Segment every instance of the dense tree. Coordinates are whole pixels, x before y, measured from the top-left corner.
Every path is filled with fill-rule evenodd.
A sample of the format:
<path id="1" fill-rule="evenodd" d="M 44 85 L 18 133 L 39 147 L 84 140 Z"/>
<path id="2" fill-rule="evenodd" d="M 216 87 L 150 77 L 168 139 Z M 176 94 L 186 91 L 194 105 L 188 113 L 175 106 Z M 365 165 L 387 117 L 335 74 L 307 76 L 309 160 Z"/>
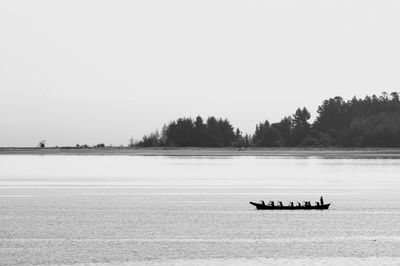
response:
<path id="1" fill-rule="evenodd" d="M 233 127 L 229 122 L 228 120 L 216 119 L 216 118 L 212 116 L 207 119 L 206 130 L 207 142 L 207 146 L 212 147 L 222 147 L 231 146 L 235 139 L 235 136 Z"/>
<path id="2" fill-rule="evenodd" d="M 158 131 L 156 130 L 155 132 L 151 133 L 148 135 L 143 136 L 142 140 L 140 141 L 138 145 L 140 146 L 147 147 L 154 147 L 161 146 L 160 143 L 160 135 Z M 103 143 L 102 145 L 104 145 Z"/>
<path id="3" fill-rule="evenodd" d="M 275 129 L 278 133 L 280 137 L 279 141 L 278 139 L 279 146 L 289 146 L 291 142 L 291 137 L 293 125 L 292 118 L 290 117 L 284 117 L 280 122 L 271 124 L 271 127 Z"/>
<path id="4" fill-rule="evenodd" d="M 243 135 L 243 134 L 238 127 L 235 132 L 235 135 L 234 139 L 233 146 L 238 147 L 249 147 L 251 144 L 251 137 L 247 134 Z"/>
<path id="5" fill-rule="evenodd" d="M 216 118 L 214 117 L 209 117 L 207 120 L 206 130 L 206 134 L 207 138 L 206 140 L 207 146 L 212 147 L 222 147 L 221 142 L 221 131 L 219 127 L 218 126 L 218 122 Z"/>
<path id="6" fill-rule="evenodd" d="M 195 122 L 194 121 L 195 132 L 194 139 L 196 146 L 202 147 L 207 146 L 206 133 L 206 125 L 205 125 L 201 116 L 197 116 Z"/>
<path id="7" fill-rule="evenodd" d="M 358 117 L 353 120 L 344 134 L 343 141 L 343 146 L 358 147 L 400 147 L 400 113 L 378 113 L 367 118 L 363 117 Z"/>
<path id="8" fill-rule="evenodd" d="M 255 146 L 264 147 L 272 147 L 279 146 L 279 134 L 277 130 L 270 126 L 269 122 L 267 120 L 263 123 L 259 123 L 256 127 L 255 134 L 254 132 L 253 138 L 253 142 Z"/>
<path id="9" fill-rule="evenodd" d="M 318 115 L 317 119 L 314 123 L 314 127 L 320 131 L 327 132 L 331 129 L 339 130 L 344 128 L 349 121 L 346 121 L 346 104 L 341 97 L 335 97 L 328 100 L 325 100 L 321 106 L 319 106 L 317 111 Z"/>
<path id="10" fill-rule="evenodd" d="M 310 133 L 310 129 L 311 125 L 308 122 L 311 116 L 307 109 L 304 106 L 303 109 L 298 108 L 293 116 L 292 120 L 293 122 L 293 127 L 291 139 L 291 143 L 294 147 L 295 146 L 301 145 L 304 140 L 308 137 Z"/>
<path id="11" fill-rule="evenodd" d="M 291 146 L 310 146 L 317 147 L 321 146 L 358 147 L 400 147 L 400 101 L 398 92 L 387 93 L 383 92 L 379 97 L 375 95 L 367 96 L 362 100 L 355 97 L 348 101 L 344 101 L 342 97 L 337 96 L 324 101 L 318 108 L 316 118 L 313 124 L 308 123 L 311 116 L 306 107 L 298 108 L 292 116 L 285 117 L 279 122 L 270 124 L 267 120 L 257 125 L 253 135 L 243 134 L 239 129 L 235 130 L 227 119 L 218 119 L 212 116 L 205 121 L 198 115 L 195 120 L 188 118 L 180 118 L 163 126 L 161 133 L 156 132 L 144 137 L 138 145 L 143 146 L 218 147 L 226 147 L 230 146 L 243 147 L 254 146 L 258 147 Z"/>
<path id="12" fill-rule="evenodd" d="M 227 119 L 217 119 L 214 117 L 209 117 L 205 124 L 199 115 L 194 121 L 190 118 L 180 118 L 175 121 L 170 122 L 168 125 L 164 125 L 162 129 L 161 135 L 157 132 L 151 134 L 143 137 L 142 141 L 137 145 L 142 146 L 166 146 L 189 147 L 223 147 L 235 145 L 235 134 L 232 126 Z"/>
<path id="13" fill-rule="evenodd" d="M 314 129 L 322 133 L 324 137 L 328 136 L 331 140 L 331 145 L 340 146 L 388 146 L 384 140 L 377 141 L 371 141 L 371 136 L 376 136 L 374 138 L 379 138 L 383 137 L 382 130 L 390 135 L 392 134 L 396 123 L 395 117 L 400 111 L 400 107 L 399 96 L 397 92 L 392 92 L 390 95 L 384 91 L 380 97 L 375 95 L 367 96 L 363 99 L 358 99 L 354 97 L 349 101 L 345 102 L 341 97 L 335 97 L 325 101 L 318 109 L 318 116 L 313 125 Z M 377 118 L 383 119 L 378 125 Z M 367 127 L 377 127 L 374 131 Z M 378 128 L 382 133 L 377 134 Z"/>

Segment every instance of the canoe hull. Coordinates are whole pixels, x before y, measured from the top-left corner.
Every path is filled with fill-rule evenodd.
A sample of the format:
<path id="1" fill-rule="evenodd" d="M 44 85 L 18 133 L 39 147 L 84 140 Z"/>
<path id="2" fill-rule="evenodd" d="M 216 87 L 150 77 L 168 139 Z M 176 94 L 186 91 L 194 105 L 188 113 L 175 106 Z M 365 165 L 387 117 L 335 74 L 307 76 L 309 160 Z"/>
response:
<path id="1" fill-rule="evenodd" d="M 321 210 L 328 209 L 330 205 L 330 204 L 331 203 L 318 206 L 307 206 L 309 207 L 303 206 L 292 206 L 294 207 L 288 206 L 271 206 L 253 202 L 251 202 L 249 203 L 257 208 L 257 210 L 310 210 L 314 209 L 317 210 Z"/>

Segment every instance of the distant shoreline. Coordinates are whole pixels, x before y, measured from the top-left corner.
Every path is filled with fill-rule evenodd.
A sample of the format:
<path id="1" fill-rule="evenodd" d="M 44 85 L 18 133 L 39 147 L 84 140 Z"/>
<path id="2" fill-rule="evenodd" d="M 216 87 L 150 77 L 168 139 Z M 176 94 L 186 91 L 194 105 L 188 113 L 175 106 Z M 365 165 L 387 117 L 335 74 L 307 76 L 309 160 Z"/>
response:
<path id="1" fill-rule="evenodd" d="M 0 148 L 0 155 L 89 155 L 144 156 L 255 156 L 298 157 L 315 157 L 342 158 L 396 158 L 400 159 L 400 148 L 161 148 L 123 148 L 119 147 L 95 148 L 13 148 Z"/>

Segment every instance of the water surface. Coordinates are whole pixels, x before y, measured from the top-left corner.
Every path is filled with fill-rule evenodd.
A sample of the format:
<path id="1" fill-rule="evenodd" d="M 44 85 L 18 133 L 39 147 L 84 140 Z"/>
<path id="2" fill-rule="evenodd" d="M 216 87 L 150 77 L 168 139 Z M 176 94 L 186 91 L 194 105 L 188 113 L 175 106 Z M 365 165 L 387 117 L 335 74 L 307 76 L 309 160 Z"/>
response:
<path id="1" fill-rule="evenodd" d="M 400 263 L 400 159 L 327 159 L 315 157 L 199 157 L 113 156 L 19 156 L 0 156 L 0 265 L 11 265 L 205 265 L 294 265 L 329 265 L 346 264 L 350 265 L 393 264 Z M 283 211 L 257 211 L 247 202 L 263 200 L 301 201 L 306 200 L 315 201 L 324 194 L 325 202 L 334 202 L 328 211 L 313 210 Z"/>

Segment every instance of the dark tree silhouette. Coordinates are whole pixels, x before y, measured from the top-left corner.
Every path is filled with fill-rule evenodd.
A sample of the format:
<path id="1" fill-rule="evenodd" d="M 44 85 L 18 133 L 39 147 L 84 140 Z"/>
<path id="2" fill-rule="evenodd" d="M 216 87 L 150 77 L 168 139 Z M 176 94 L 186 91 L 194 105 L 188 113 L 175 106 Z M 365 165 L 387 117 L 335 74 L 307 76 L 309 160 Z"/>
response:
<path id="1" fill-rule="evenodd" d="M 387 93 L 383 92 L 379 97 L 375 95 L 367 96 L 362 100 L 355 97 L 348 101 L 344 101 L 342 97 L 337 96 L 324 101 L 318 108 L 316 118 L 313 124 L 308 123 L 311 116 L 306 107 L 298 108 L 292 116 L 285 117 L 279 122 L 270 124 L 267 120 L 257 125 L 253 135 L 243 134 L 239 129 L 235 130 L 228 120 L 210 116 L 205 123 L 201 116 L 197 116 L 195 120 L 191 118 L 180 118 L 162 127 L 161 135 L 157 131 L 145 137 L 136 145 L 143 146 L 167 146 L 190 147 L 250 147 L 298 146 L 327 147 L 331 146 L 348 147 L 400 147 L 400 101 L 398 92 Z"/>
<path id="2" fill-rule="evenodd" d="M 151 133 L 148 135 L 143 136 L 142 140 L 138 143 L 139 146 L 146 147 L 155 147 L 160 146 L 160 135 L 158 131 L 156 130 L 155 132 Z"/>
<path id="3" fill-rule="evenodd" d="M 253 138 L 253 142 L 256 146 L 263 147 L 270 147 L 279 146 L 279 133 L 277 130 L 270 126 L 269 122 L 267 120 L 263 123 L 259 123 L 256 127 L 255 134 L 254 132 Z"/>
<path id="4" fill-rule="evenodd" d="M 208 117 L 206 124 L 201 117 L 197 116 L 194 122 L 191 118 L 180 118 L 175 121 L 170 122 L 168 125 L 164 125 L 161 132 L 161 135 L 157 133 L 153 133 L 148 136 L 144 136 L 142 140 L 138 145 L 141 146 L 161 146 L 194 147 L 222 147 L 233 146 L 236 140 L 233 126 L 225 119 L 217 119 L 214 117 Z"/>
<path id="5" fill-rule="evenodd" d="M 279 146 L 289 146 L 291 142 L 291 137 L 293 126 L 292 118 L 290 117 L 284 117 L 280 122 L 271 124 L 271 127 L 275 129 L 278 133 L 280 137 L 279 142 L 278 140 Z"/>
<path id="6" fill-rule="evenodd" d="M 297 146 L 301 144 L 309 135 L 310 133 L 310 129 L 311 125 L 308 122 L 311 116 L 307 109 L 304 106 L 303 109 L 298 108 L 293 116 L 292 115 L 293 127 L 291 141 L 292 146 Z"/>
<path id="7" fill-rule="evenodd" d="M 194 121 L 195 133 L 194 138 L 195 142 L 195 146 L 202 147 L 203 147 L 207 146 L 206 133 L 206 125 L 205 125 L 201 116 L 197 116 L 195 122 Z"/>

